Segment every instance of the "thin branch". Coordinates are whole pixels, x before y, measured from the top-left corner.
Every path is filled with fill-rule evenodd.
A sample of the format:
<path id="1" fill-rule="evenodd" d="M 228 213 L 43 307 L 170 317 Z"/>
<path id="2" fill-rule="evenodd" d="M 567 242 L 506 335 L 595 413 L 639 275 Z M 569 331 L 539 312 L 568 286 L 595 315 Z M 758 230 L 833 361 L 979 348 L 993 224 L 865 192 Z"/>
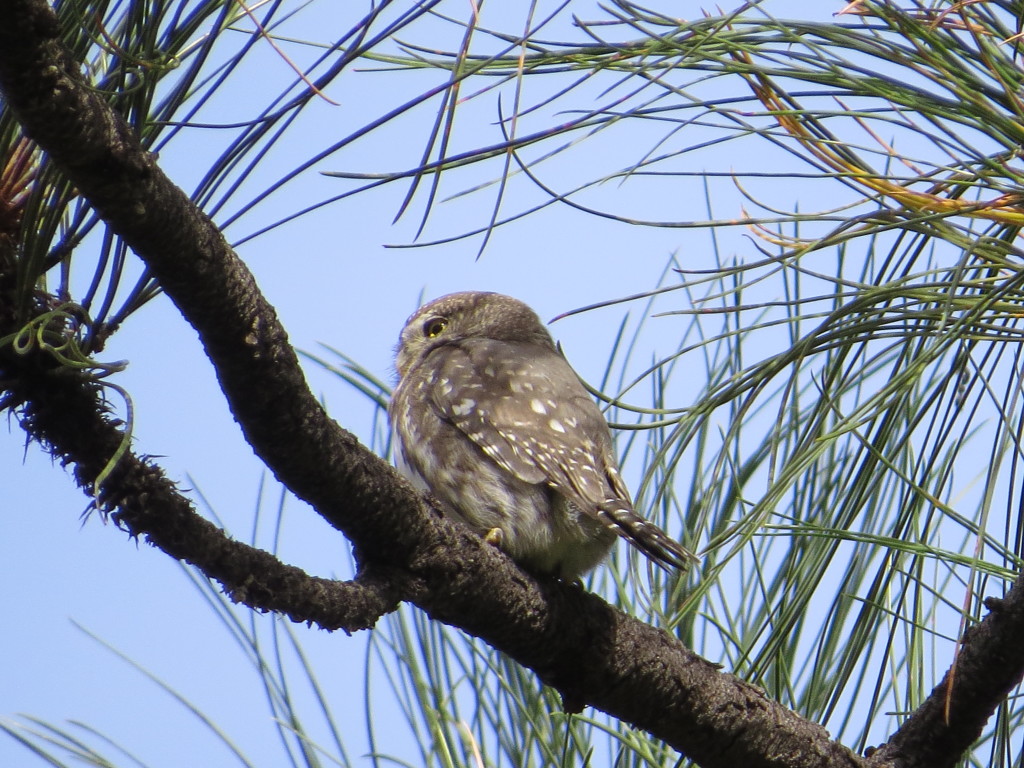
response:
<path id="1" fill-rule="evenodd" d="M 114 509 L 113 521 L 136 537 L 144 535 L 147 541 L 173 557 L 197 566 L 205 575 L 218 581 L 233 600 L 259 610 L 280 612 L 297 622 L 313 622 L 326 629 L 343 629 L 348 632 L 371 628 L 382 615 L 395 609 L 399 601 L 394 582 L 376 569 L 365 569 L 354 581 L 344 582 L 310 576 L 297 567 L 287 565 L 265 551 L 229 538 L 224 531 L 196 513 L 191 503 L 152 460 L 126 450 L 109 472 L 111 458 L 123 449 L 121 423 L 108 414 L 100 385 L 86 376 L 57 366 L 44 351 L 23 354 L 0 349 L 0 368 L 9 387 L 5 402 L 20 413 L 22 427 L 64 465 L 74 465 L 76 481 L 89 494 L 102 474 L 109 473 L 102 482 L 103 494 L 94 503 L 104 510 Z"/>

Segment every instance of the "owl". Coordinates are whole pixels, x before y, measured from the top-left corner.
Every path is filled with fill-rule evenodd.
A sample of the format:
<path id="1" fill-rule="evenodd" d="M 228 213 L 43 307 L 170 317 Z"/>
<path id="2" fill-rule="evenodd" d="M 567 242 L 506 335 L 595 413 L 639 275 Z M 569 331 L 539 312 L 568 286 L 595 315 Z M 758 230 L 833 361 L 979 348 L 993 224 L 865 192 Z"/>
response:
<path id="1" fill-rule="evenodd" d="M 685 548 L 635 512 L 615 460 L 609 428 L 601 413 L 535 313 L 526 304 L 503 294 L 461 291 L 427 303 L 409 318 L 401 334 L 395 363 L 399 379 L 388 408 L 398 466 L 414 484 L 436 497 L 447 515 L 466 524 L 531 572 L 572 580 L 594 567 L 608 554 L 617 534 L 660 564 L 684 569 L 695 559 Z"/>

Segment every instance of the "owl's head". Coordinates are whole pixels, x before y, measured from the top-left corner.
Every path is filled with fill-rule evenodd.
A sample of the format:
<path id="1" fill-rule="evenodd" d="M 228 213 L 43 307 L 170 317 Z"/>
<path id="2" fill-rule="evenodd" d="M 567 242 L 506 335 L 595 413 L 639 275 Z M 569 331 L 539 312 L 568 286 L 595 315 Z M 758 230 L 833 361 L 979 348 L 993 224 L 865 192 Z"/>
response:
<path id="1" fill-rule="evenodd" d="M 409 318 L 401 334 L 396 353 L 396 368 L 400 377 L 404 377 L 408 370 L 438 347 L 472 338 L 483 338 L 501 341 L 530 343 L 554 350 L 553 340 L 535 312 L 522 302 L 512 297 L 496 293 L 469 291 L 449 294 L 425 304 Z"/>

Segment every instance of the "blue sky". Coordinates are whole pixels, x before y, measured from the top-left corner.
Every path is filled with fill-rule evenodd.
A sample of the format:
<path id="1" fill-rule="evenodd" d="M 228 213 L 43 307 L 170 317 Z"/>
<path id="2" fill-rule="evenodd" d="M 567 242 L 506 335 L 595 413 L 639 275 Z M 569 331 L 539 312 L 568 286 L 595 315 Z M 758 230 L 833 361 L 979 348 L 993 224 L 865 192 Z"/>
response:
<path id="1" fill-rule="evenodd" d="M 280 750 L 250 665 L 173 560 L 93 516 L 81 523 L 88 499 L 72 485 L 69 473 L 54 464 L 11 423 L 0 439 L 0 494 L 6 508 L 0 519 L 0 577 L 6 585 L 7 630 L 0 635 L 0 654 L 10 662 L 0 667 L 0 717 L 23 713 L 57 725 L 79 720 L 114 739 L 152 766 L 232 764 L 229 753 L 185 708 L 76 626 L 80 625 L 166 681 L 226 731 L 257 763 Z M 463 289 L 495 289 L 524 299 L 546 318 L 588 303 L 652 288 L 671 253 L 689 240 L 694 253 L 708 246 L 706 234 L 663 231 L 641 238 L 639 229 L 566 210 L 550 211 L 497 232 L 482 257 L 476 258 L 480 241 L 420 250 L 387 249 L 385 244 L 410 242 L 410 222 L 391 225 L 405 189 L 397 186 L 341 203 L 252 241 L 239 249 L 299 348 L 318 353 L 321 342 L 338 347 L 383 378 L 390 379 L 392 350 L 399 331 L 420 298 Z M 240 436 L 195 335 L 164 296 L 140 310 L 110 342 L 100 359 L 129 361 L 115 382 L 130 392 L 135 410 L 134 449 L 153 456 L 183 488 L 198 488 L 235 536 L 249 538 L 264 470 Z M 340 714 L 359 720 L 366 634 L 349 637 L 298 627 L 303 644 L 317 660 L 323 685 L 338 692 Z M 282 549 L 284 559 L 318 575 L 350 576 L 348 543 L 302 504 L 290 500 Z M 608 341 L 623 312 L 618 308 L 564 321 L 553 329 L 581 370 L 599 376 Z M 381 83 L 392 89 L 402 74 L 345 77 L 331 94 L 343 102 L 341 109 L 322 105 L 309 133 L 337 133 L 364 119 L 362 100 L 376 98 Z M 340 423 L 368 440 L 373 409 L 338 380 L 310 365 L 310 383 Z M 417 154 L 411 135 L 427 113 L 401 128 L 409 149 L 401 159 L 386 142 L 363 141 L 348 154 L 321 164 L 320 169 L 393 170 Z M 161 153 L 161 165 L 187 190 L 203 166 L 205 132 L 185 133 Z M 449 233 L 484 223 L 491 196 L 481 195 L 436 209 L 434 230 Z M 338 191 L 346 182 L 309 174 L 293 193 L 272 198 L 258 213 L 269 218 L 291 210 L 295 196 L 315 198 Z M 11 739 L 0 737 L 0 765 L 32 765 L 29 753 Z M 302 157 L 302 138 L 281 146 L 269 175 Z M 266 52 L 260 61 L 282 81 L 291 75 L 276 57 Z M 367 751 L 361 726 L 347 734 L 354 757 Z M 256 100 L 274 94 L 281 84 L 266 76 L 266 90 L 249 95 Z M 255 218 L 235 226 L 229 236 L 256 228 Z M 278 492 L 268 481 L 271 513 Z"/>
<path id="2" fill-rule="evenodd" d="M 24 713 L 55 724 L 78 720 L 117 740 L 151 766 L 232 764 L 229 754 L 186 709 L 77 627 L 81 625 L 174 687 L 225 730 L 257 764 L 274 765 L 278 747 L 251 667 L 175 561 L 93 516 L 79 521 L 88 500 L 35 445 L 25 449 L 23 434 L 13 421 L 0 438 L 0 500 L 0 578 L 6 586 L 7 629 L 0 636 L 0 718 Z M 751 239 L 744 231 L 641 227 L 591 216 L 560 204 L 496 231 L 481 256 L 479 238 L 428 248 L 388 249 L 414 240 L 421 201 L 398 224 L 392 223 L 407 187 L 397 184 L 346 200 L 248 242 L 238 249 L 299 348 L 317 353 L 321 342 L 337 347 L 383 378 L 391 378 L 391 353 L 400 329 L 420 298 L 466 289 L 496 290 L 522 298 L 545 319 L 581 306 L 654 288 L 671 256 L 691 268 L 711 269 L 715 250 L 726 257 L 757 258 Z M 234 536 L 249 539 L 264 473 L 230 416 L 194 333 L 163 296 L 139 311 L 112 340 L 100 359 L 129 361 L 115 381 L 130 392 L 135 410 L 134 445 L 136 452 L 153 455 L 182 488 L 198 488 Z M 327 92 L 340 106 L 318 103 L 254 174 L 253 189 L 323 145 L 440 80 L 438 74 L 350 72 Z M 355 143 L 252 211 L 227 231 L 233 241 L 301 206 L 353 186 L 352 182 L 318 175 L 318 171 L 381 172 L 415 166 L 434 107 L 424 105 L 378 135 Z M 710 213 L 699 181 L 671 179 L 661 183 L 610 182 L 582 196 L 595 204 L 660 221 L 740 216 L 745 202 L 728 178 L 713 184 Z M 297 631 L 343 716 L 359 722 L 367 636 L 351 637 L 298 627 Z M 564 189 L 636 160 L 664 128 L 642 126 L 595 136 L 585 148 L 539 166 L 542 175 Z M 281 557 L 317 575 L 350 576 L 348 544 L 308 508 L 288 500 Z M 642 309 L 628 304 L 569 318 L 551 327 L 584 379 L 599 380 L 622 313 Z M 247 86 L 216 106 L 209 120 L 249 115 L 289 81 L 292 73 L 267 48 L 238 76 Z M 184 189 L 191 189 L 225 138 L 216 132 L 192 129 L 161 151 L 161 165 Z M 310 364 L 309 381 L 339 422 L 368 442 L 374 417 L 371 406 L 337 379 Z M 496 190 L 492 188 L 436 205 L 423 240 L 455 234 L 487 223 Z M 498 141 L 496 91 L 465 103 L 455 139 L 460 148 Z M 773 162 L 770 156 L 746 157 L 731 146 L 688 155 L 679 162 L 691 172 Z M 681 320 L 669 317 L 652 320 L 634 374 L 654 356 L 676 349 Z M 497 177 L 500 165 L 458 173 L 445 182 L 444 197 Z M 316 9 L 298 19 L 294 34 L 329 39 L 331 15 Z M 510 184 L 505 211 L 524 207 L 544 196 L 522 177 Z M 31 765 L 30 754 L 10 739 L 0 738 L 0 765 Z M 797 194 L 774 180 L 759 187 L 787 207 Z M 803 9 L 827 17 L 819 3 L 777 3 L 779 13 Z M 350 756 L 357 757 L 367 749 L 361 727 L 351 728 Z M 435 43 L 431 27 L 409 31 L 415 41 L 445 47 L 454 37 Z M 526 93 L 536 102 L 555 83 L 526 81 Z M 267 480 L 264 513 L 272 512 L 279 490 Z M 681 291 L 662 298 L 659 305 L 667 310 L 685 304 Z M 583 109 L 601 102 L 604 84 L 579 101 Z M 696 17 L 700 7 L 687 3 L 686 12 Z"/>

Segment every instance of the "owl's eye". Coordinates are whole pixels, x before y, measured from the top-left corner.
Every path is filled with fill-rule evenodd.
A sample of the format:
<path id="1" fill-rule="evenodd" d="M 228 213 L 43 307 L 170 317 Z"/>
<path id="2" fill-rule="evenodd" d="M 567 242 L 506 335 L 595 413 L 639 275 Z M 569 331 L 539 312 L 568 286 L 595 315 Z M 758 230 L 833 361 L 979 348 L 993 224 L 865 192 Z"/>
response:
<path id="1" fill-rule="evenodd" d="M 424 323 L 423 330 L 424 336 L 428 338 L 434 338 L 441 334 L 448 326 L 448 321 L 444 318 L 436 317 L 428 320 Z"/>

